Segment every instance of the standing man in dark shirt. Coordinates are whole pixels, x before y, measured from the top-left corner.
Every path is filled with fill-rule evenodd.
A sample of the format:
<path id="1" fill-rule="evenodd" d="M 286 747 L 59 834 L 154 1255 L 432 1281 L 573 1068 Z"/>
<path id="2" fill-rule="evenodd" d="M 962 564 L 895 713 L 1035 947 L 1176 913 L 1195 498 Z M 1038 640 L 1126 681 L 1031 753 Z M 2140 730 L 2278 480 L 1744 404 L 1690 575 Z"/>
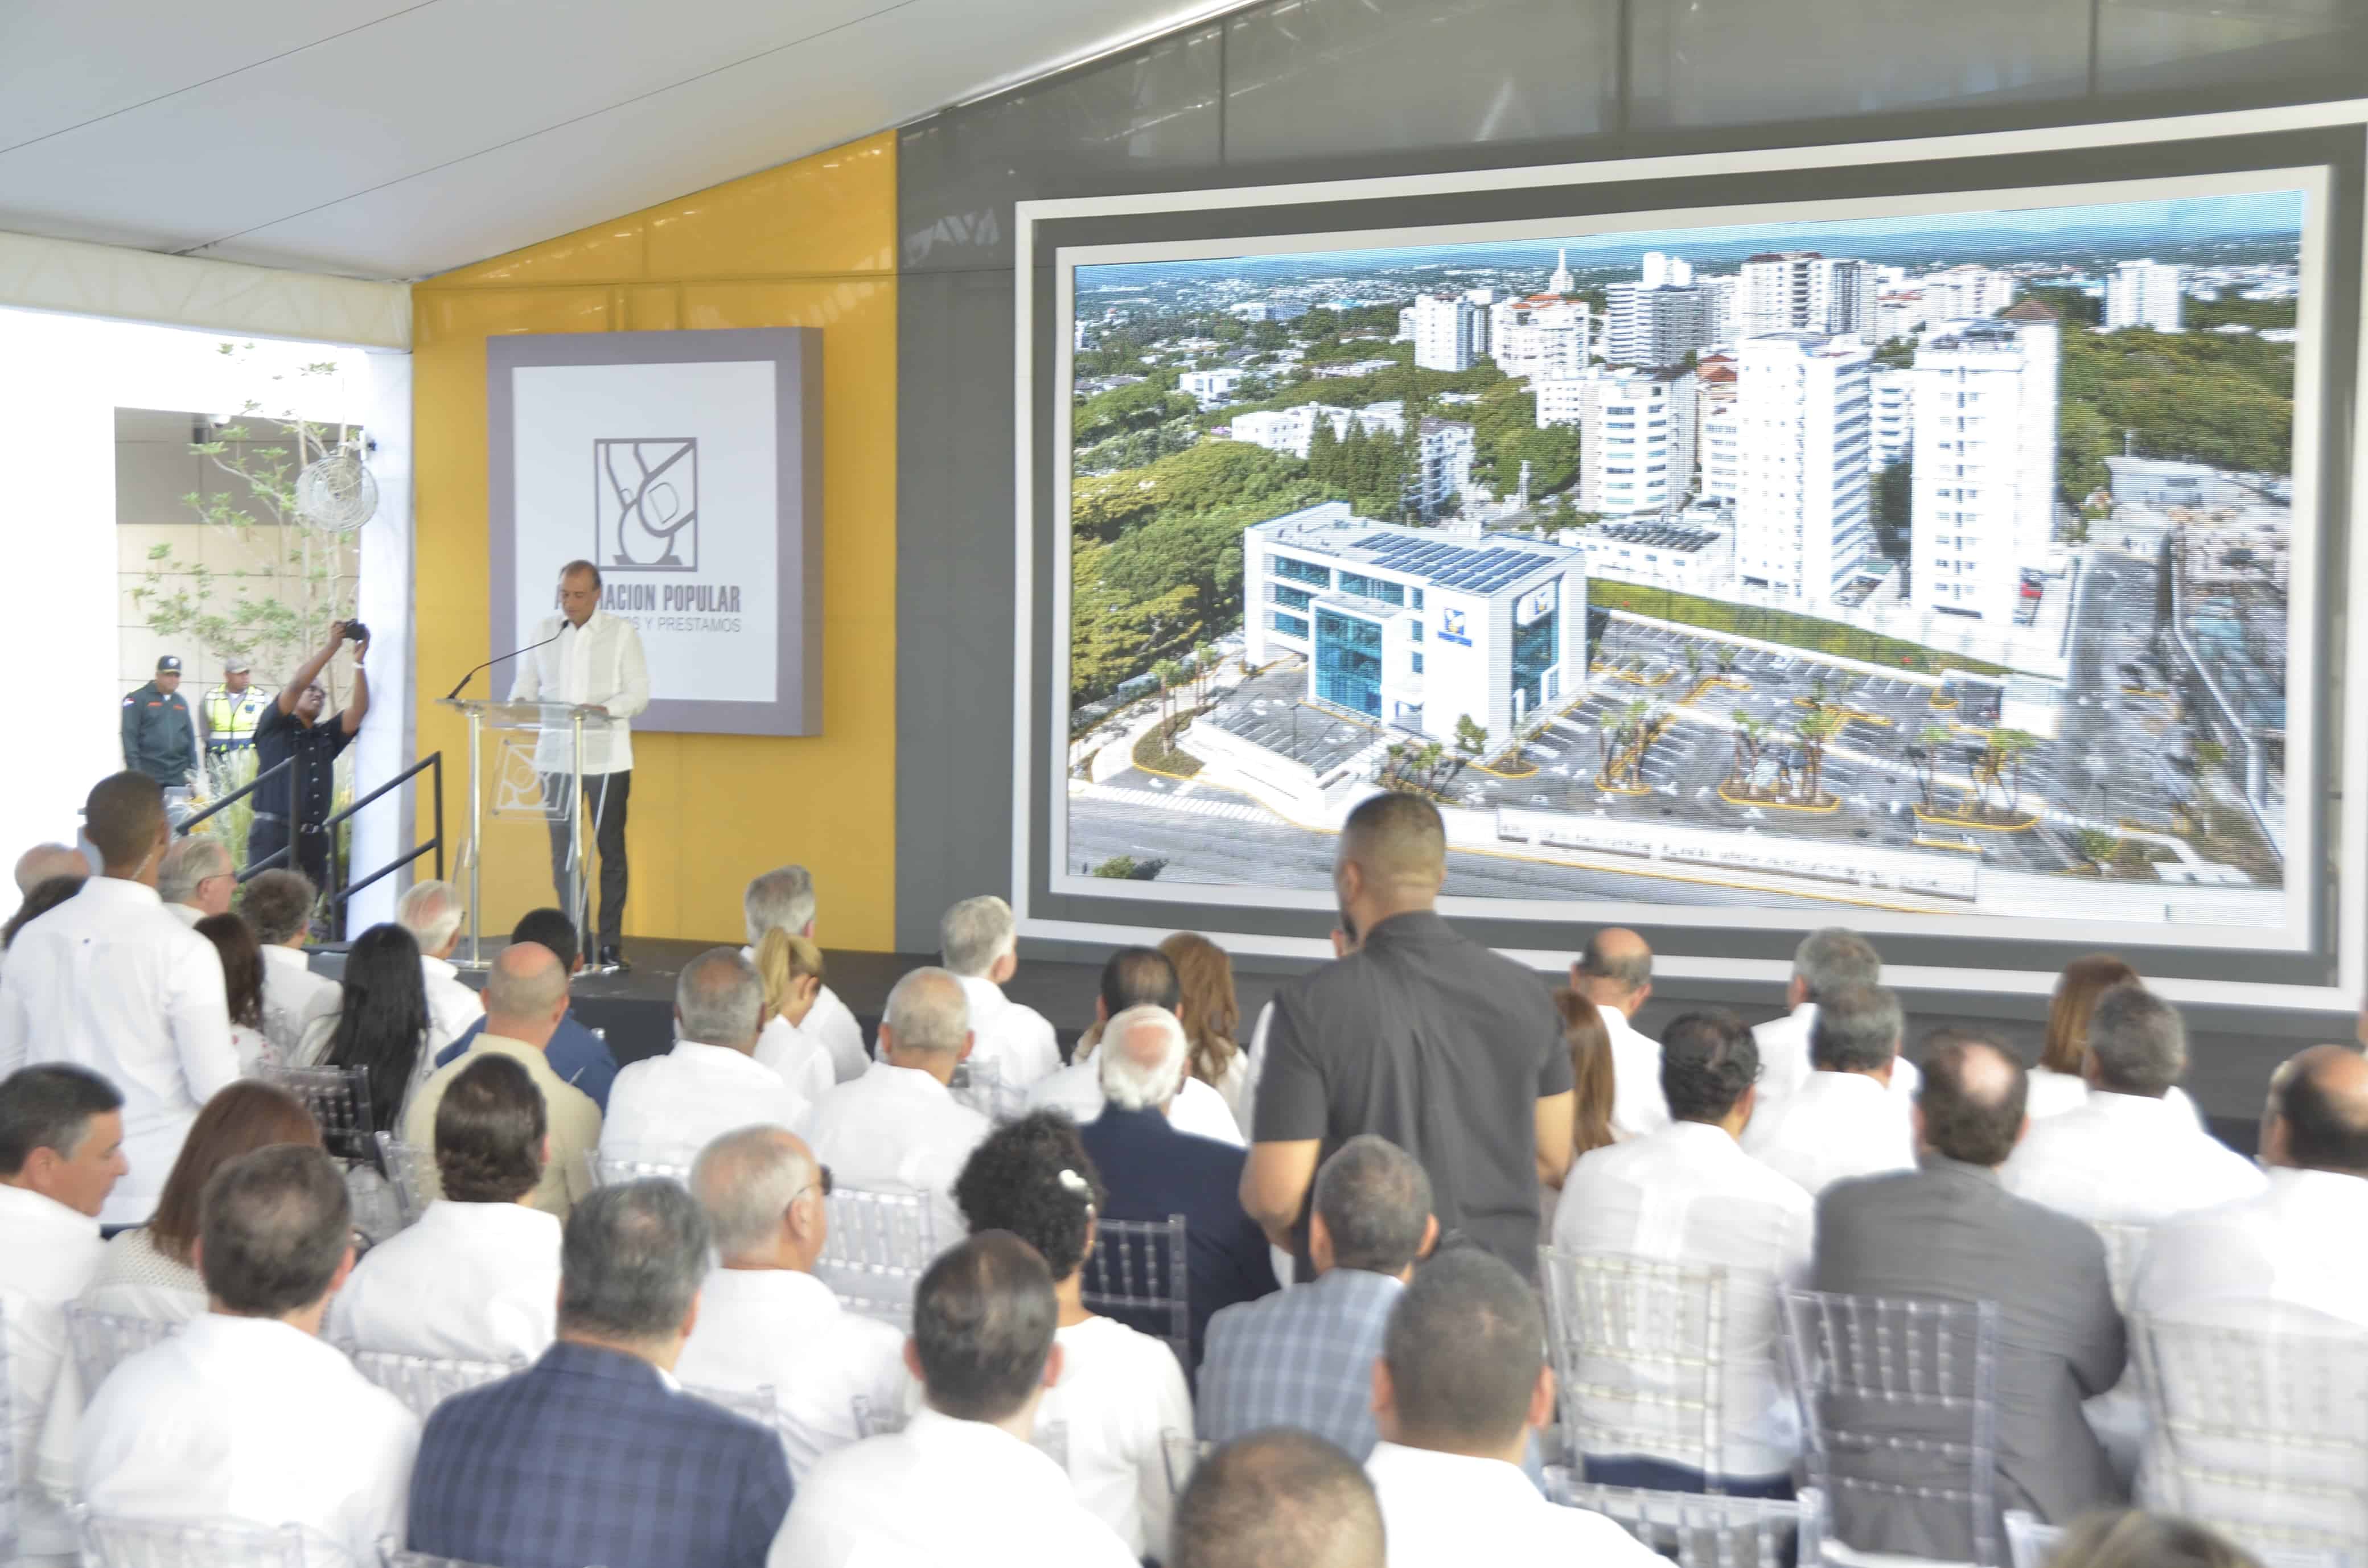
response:
<path id="1" fill-rule="evenodd" d="M 1452 931 L 1434 909 L 1446 873 L 1444 827 L 1435 807 L 1415 796 L 1384 792 L 1359 805 L 1343 826 L 1334 872 L 1343 929 L 1355 950 L 1277 991 L 1256 1100 L 1254 1142 L 1242 1177 L 1241 1202 L 1276 1244 L 1294 1253 L 1305 1278 L 1307 1200 L 1318 1164 L 1356 1134 L 1375 1133 L 1414 1154 L 1429 1174 L 1442 1238 L 1468 1240 L 1534 1278 L 1541 1182 L 1558 1188 L 1573 1157 L 1573 1067 L 1544 980 Z"/>
<path id="2" fill-rule="evenodd" d="M 182 665 L 178 657 L 167 654 L 158 658 L 154 679 L 122 699 L 121 739 L 126 769 L 147 775 L 165 789 L 188 786 L 197 763 L 196 729 L 188 699 L 178 692 Z"/>
<path id="3" fill-rule="evenodd" d="M 318 677 L 346 639 L 347 622 L 333 623 L 326 643 L 295 673 L 264 713 L 255 733 L 258 777 L 292 757 L 292 768 L 260 784 L 248 840 L 247 865 L 259 865 L 293 840 L 292 865 L 324 891 L 328 888 L 329 835 L 325 824 L 335 798 L 335 760 L 352 741 L 369 707 L 369 689 L 364 665 L 368 645 L 366 638 L 354 643 L 354 691 L 351 702 L 341 713 L 324 721 L 326 693 Z"/>

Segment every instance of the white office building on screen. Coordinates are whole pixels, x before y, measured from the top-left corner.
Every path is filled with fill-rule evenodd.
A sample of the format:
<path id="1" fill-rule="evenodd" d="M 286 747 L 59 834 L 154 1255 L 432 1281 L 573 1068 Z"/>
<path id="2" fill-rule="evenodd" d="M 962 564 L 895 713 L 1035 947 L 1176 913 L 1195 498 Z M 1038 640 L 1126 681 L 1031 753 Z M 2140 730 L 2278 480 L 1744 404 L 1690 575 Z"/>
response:
<path id="1" fill-rule="evenodd" d="M 1245 534 L 1246 663 L 1256 667 L 1294 653 L 1306 659 L 1307 699 L 1367 722 L 1452 744 L 1460 718 L 1468 715 L 1501 743 L 1526 716 L 1577 697 L 1585 681 L 1587 605 L 1586 562 L 1580 550 L 1524 540 L 1469 540 L 1357 517 L 1345 501 L 1314 506 L 1249 528 Z"/>

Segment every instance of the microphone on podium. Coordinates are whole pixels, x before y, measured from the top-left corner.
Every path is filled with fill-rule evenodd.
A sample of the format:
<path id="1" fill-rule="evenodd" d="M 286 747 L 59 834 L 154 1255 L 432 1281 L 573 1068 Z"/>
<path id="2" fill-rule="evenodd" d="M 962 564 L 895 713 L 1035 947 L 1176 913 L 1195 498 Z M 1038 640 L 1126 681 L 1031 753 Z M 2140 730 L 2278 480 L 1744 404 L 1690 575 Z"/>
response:
<path id="1" fill-rule="evenodd" d="M 556 641 L 568 629 L 564 618 L 562 627 L 550 637 L 538 642 L 487 660 L 467 672 L 446 697 L 448 701 L 456 699 L 474 676 L 496 664 L 515 658 Z"/>

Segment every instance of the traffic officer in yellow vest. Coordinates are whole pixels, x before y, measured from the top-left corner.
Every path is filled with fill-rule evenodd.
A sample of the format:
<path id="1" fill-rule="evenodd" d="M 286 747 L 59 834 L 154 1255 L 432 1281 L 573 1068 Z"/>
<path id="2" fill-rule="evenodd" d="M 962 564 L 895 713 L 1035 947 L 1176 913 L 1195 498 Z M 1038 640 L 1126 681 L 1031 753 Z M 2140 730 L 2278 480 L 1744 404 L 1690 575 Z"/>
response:
<path id="1" fill-rule="evenodd" d="M 182 661 L 169 654 L 158 658 L 154 678 L 122 699 L 120 730 L 126 769 L 144 773 L 166 789 L 188 785 L 197 760 L 195 726 L 187 699 L 178 691 Z"/>
<path id="2" fill-rule="evenodd" d="M 252 752 L 256 728 L 271 697 L 253 687 L 250 663 L 245 656 L 233 656 L 225 661 L 223 682 L 207 692 L 199 711 L 200 736 L 211 780 L 219 793 L 236 787 L 227 777 L 223 764 L 234 755 Z"/>

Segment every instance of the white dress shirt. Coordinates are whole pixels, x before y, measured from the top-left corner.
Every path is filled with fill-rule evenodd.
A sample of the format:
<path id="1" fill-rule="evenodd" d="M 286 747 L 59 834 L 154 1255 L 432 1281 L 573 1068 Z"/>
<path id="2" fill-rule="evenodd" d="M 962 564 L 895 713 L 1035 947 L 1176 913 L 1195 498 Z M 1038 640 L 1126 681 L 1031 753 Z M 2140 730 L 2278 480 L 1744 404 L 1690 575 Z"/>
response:
<path id="1" fill-rule="evenodd" d="M 860 1395 L 883 1413 L 905 1409 L 917 1395 L 903 1359 L 904 1335 L 887 1323 L 843 1309 L 831 1289 L 810 1274 L 770 1268 L 718 1268 L 709 1274 L 700 1293 L 698 1320 L 675 1369 L 676 1379 L 691 1389 L 749 1392 L 769 1387 L 776 1404 L 793 1481 L 803 1487 L 807 1473 L 823 1456 L 859 1440 L 852 1403 Z"/>
<path id="2" fill-rule="evenodd" d="M 459 980 L 457 967 L 446 960 L 425 954 L 421 958 L 424 985 L 430 1018 L 430 1039 L 425 1053 L 430 1060 L 485 1016 L 481 994 Z"/>
<path id="3" fill-rule="evenodd" d="M 1067 1472 L 1078 1503 L 1117 1533 L 1137 1557 L 1167 1559 L 1172 1499 L 1163 1432 L 1172 1432 L 1190 1442 L 1194 1431 L 1193 1410 L 1181 1368 L 1167 1343 L 1110 1318 L 1096 1317 L 1055 1331 L 1064 1358 L 1060 1381 L 1043 1398 L 1036 1416 L 1040 1437 L 1053 1423 L 1065 1427 Z"/>
<path id="4" fill-rule="evenodd" d="M 2297 1309 L 2368 1330 L 2368 1177 L 2272 1166 L 2263 1187 L 2252 1196 L 2169 1219 L 2157 1228 L 2133 1290 L 2132 1313 L 2243 1324 L 2275 1321 Z"/>
<path id="5" fill-rule="evenodd" d="M 2027 1116 L 2035 1123 L 2076 1110 L 2087 1102 L 2092 1090 L 2083 1077 L 2037 1066 L 2028 1072 Z M 2178 1108 L 2197 1130 L 2208 1130 L 2203 1114 L 2184 1089 L 2173 1085 L 2162 1098 Z"/>
<path id="6" fill-rule="evenodd" d="M 776 1014 L 765 1023 L 756 1047 L 753 1059 L 776 1073 L 794 1091 L 809 1110 L 838 1083 L 834 1058 L 825 1041 L 805 1028 Z M 809 1010 L 809 1023 L 814 1013 Z"/>
<path id="7" fill-rule="evenodd" d="M 2175 1215 L 2258 1194 L 2267 1183 L 2260 1168 L 2198 1127 L 2186 1108 L 2169 1099 L 2093 1091 L 2078 1108 L 2034 1121 L 1999 1173 L 2007 1191 L 2088 1222 L 2155 1225 Z"/>
<path id="8" fill-rule="evenodd" d="M 1756 1026 L 1752 1031 L 1760 1057 L 1761 1074 L 1757 1082 L 1757 1119 L 1767 1119 L 1773 1108 L 1795 1095 L 1813 1071 L 1809 1039 L 1818 1010 L 1816 1003 L 1804 1003 L 1783 1017 Z M 1905 1105 L 1911 1105 L 1920 1084 L 1920 1070 L 1903 1056 L 1895 1059 L 1889 1089 Z"/>
<path id="9" fill-rule="evenodd" d="M 1027 1096 L 1029 1109 L 1062 1109 L 1081 1126 L 1099 1118 L 1108 1102 L 1100 1086 L 1098 1060 L 1090 1058 L 1064 1068 L 1037 1082 Z M 1240 1147 L 1247 1146 L 1243 1132 L 1219 1089 L 1189 1075 L 1170 1107 L 1169 1119 L 1176 1130 Z"/>
<path id="10" fill-rule="evenodd" d="M 1835 1181 L 1916 1168 L 1917 1165 L 1910 1104 L 1865 1074 L 1813 1071 L 1792 1097 L 1770 1116 L 1756 1110 L 1742 1140 L 1745 1152 L 1796 1183 L 1815 1199 Z"/>
<path id="11" fill-rule="evenodd" d="M 801 1032 L 820 1040 L 830 1054 L 836 1082 L 844 1083 L 862 1075 L 872 1061 L 864 1042 L 860 1021 L 825 983 L 821 986 L 806 1017 L 797 1027 Z M 756 960 L 756 948 L 744 945 L 740 954 L 753 965 Z"/>
<path id="12" fill-rule="evenodd" d="M 189 904 L 176 903 L 168 903 L 164 905 L 166 912 L 180 921 L 185 926 L 194 929 L 199 921 L 206 917 L 204 911 Z"/>
<path id="13" fill-rule="evenodd" d="M 62 1309 L 78 1297 L 98 1267 L 105 1250 L 95 1220 L 37 1192 L 0 1184 L 0 1305 L 5 1307 L 6 1344 L 14 1473 L 8 1478 L 15 1492 L 19 1550 L 25 1557 L 72 1560 L 76 1549 L 70 1524 L 38 1483 L 38 1449 L 62 1369 L 72 1361 Z M 72 1396 L 80 1398 L 77 1380 Z"/>
<path id="14" fill-rule="evenodd" d="M 924 1193 L 932 1196 L 939 1247 L 951 1246 L 968 1233 L 951 1190 L 971 1153 L 991 1131 L 985 1116 L 954 1101 L 949 1089 L 928 1073 L 879 1061 L 860 1079 L 840 1085 L 814 1110 L 804 1133 L 816 1160 L 830 1166 L 838 1185 L 867 1189 Z"/>
<path id="15" fill-rule="evenodd" d="M 120 878 L 95 877 L 75 896 L 21 928 L 0 968 L 0 1080 L 28 1063 L 63 1061 L 107 1077 L 126 1098 L 122 1112 L 129 1174 L 118 1181 L 99 1218 L 106 1224 L 139 1223 L 148 1219 L 197 1112 L 214 1093 L 240 1076 L 239 1062 L 231 1040 L 223 971 L 212 944 L 166 914 L 154 889 Z"/>
<path id="16" fill-rule="evenodd" d="M 1719 1126 L 1680 1121 L 1653 1135 L 1591 1151 L 1577 1161 L 1566 1180 L 1552 1238 L 1556 1249 L 1572 1254 L 1610 1254 L 1725 1272 L 1724 1351 L 1725 1438 L 1719 1468 L 1729 1477 L 1762 1478 L 1786 1471 L 1798 1454 L 1797 1421 L 1781 1375 L 1777 1288 L 1806 1285 L 1814 1246 L 1815 1204 L 1804 1189 L 1749 1155 Z M 1606 1415 L 1627 1428 L 1652 1427 L 1661 1421 L 1649 1403 L 1607 1398 Z M 1595 1383 L 1677 1396 L 1679 1387 L 1639 1380 L 1630 1369 L 1609 1365 L 1596 1369 Z M 1680 1463 L 1674 1452 L 1656 1457 Z"/>
<path id="17" fill-rule="evenodd" d="M 1660 1083 L 1661 1050 L 1659 1044 L 1632 1027 L 1626 1015 L 1615 1006 L 1597 1005 L 1610 1040 L 1614 1078 L 1614 1099 L 1610 1121 L 1614 1137 L 1623 1139 L 1640 1137 L 1669 1126 L 1670 1119 Z"/>
<path id="18" fill-rule="evenodd" d="M 206 1314 L 209 1305 L 204 1281 L 194 1267 L 165 1256 L 154 1244 L 149 1228 L 124 1231 L 103 1244 L 96 1270 L 74 1301 L 78 1307 L 164 1324 L 186 1324 Z M 55 1394 L 49 1403 L 40 1445 L 39 1471 L 41 1485 L 61 1496 L 72 1493 L 74 1452 L 83 1411 L 90 1394 L 70 1353 L 59 1365 Z"/>
<path id="19" fill-rule="evenodd" d="M 1469 1565 L 1583 1565 L 1587 1568 L 1665 1568 L 1661 1559 L 1602 1515 L 1550 1502 L 1519 1466 L 1500 1460 L 1418 1449 L 1383 1440 L 1376 1445 L 1364 1468 L 1378 1497 L 1385 1531 L 1387 1568 L 1465 1568 Z"/>
<path id="20" fill-rule="evenodd" d="M 633 766 L 629 721 L 648 708 L 650 685 L 643 645 L 635 623 L 596 608 L 580 628 L 560 614 L 542 619 L 529 640 L 547 644 L 519 659 L 509 700 L 603 707 L 611 718 L 600 730 L 586 730 L 581 771 L 587 777 L 628 770 Z M 570 766 L 568 732 L 549 728 L 539 737 L 534 767 L 542 773 L 565 773 Z"/>
<path id="21" fill-rule="evenodd" d="M 120 1364 L 85 1414 L 76 1449 L 75 1492 L 97 1514 L 165 1520 L 232 1520 L 268 1529 L 293 1522 L 306 1530 L 308 1562 L 364 1568 L 376 1562 L 380 1537 L 405 1538 L 408 1487 L 422 1425 L 394 1396 L 369 1382 L 336 1348 L 286 1323 L 209 1312 L 176 1336 Z"/>
<path id="22" fill-rule="evenodd" d="M 994 982 L 979 976 L 960 976 L 959 981 L 969 1005 L 969 1026 L 974 1040 L 969 1061 L 974 1065 L 993 1065 L 1007 1085 L 1024 1089 L 1051 1074 L 1062 1066 L 1055 1032 L 1051 1023 L 1032 1008 L 1009 1000 Z"/>
<path id="23" fill-rule="evenodd" d="M 780 1076 L 748 1055 L 728 1047 L 679 1040 L 669 1053 L 632 1062 L 620 1071 L 612 1084 L 598 1144 L 600 1158 L 689 1167 L 707 1143 L 723 1133 L 759 1123 L 797 1129 L 812 1108 Z"/>
<path id="24" fill-rule="evenodd" d="M 336 980 L 312 971 L 305 952 L 271 943 L 261 948 L 265 962 L 264 1031 L 284 1062 L 297 1062 L 310 1026 L 319 1018 L 333 1017 L 342 1009 L 342 984 Z"/>
<path id="25" fill-rule="evenodd" d="M 325 1332 L 332 1342 L 353 1348 L 450 1359 L 531 1361 L 554 1342 L 563 1224 L 554 1215 L 515 1203 L 438 1201 L 431 1202 L 416 1222 L 377 1245 L 362 1258 L 331 1304 Z"/>
<path id="26" fill-rule="evenodd" d="M 851 1445 L 824 1457 L 797 1485 L 796 1495 L 768 1553 L 768 1568 L 938 1568 L 955 1562 L 978 1568 L 1136 1568 L 1137 1559 L 1119 1537 L 1078 1504 L 1063 1471 L 1047 1455 L 991 1424 L 954 1419 L 925 1406 L 902 1431 Z"/>

